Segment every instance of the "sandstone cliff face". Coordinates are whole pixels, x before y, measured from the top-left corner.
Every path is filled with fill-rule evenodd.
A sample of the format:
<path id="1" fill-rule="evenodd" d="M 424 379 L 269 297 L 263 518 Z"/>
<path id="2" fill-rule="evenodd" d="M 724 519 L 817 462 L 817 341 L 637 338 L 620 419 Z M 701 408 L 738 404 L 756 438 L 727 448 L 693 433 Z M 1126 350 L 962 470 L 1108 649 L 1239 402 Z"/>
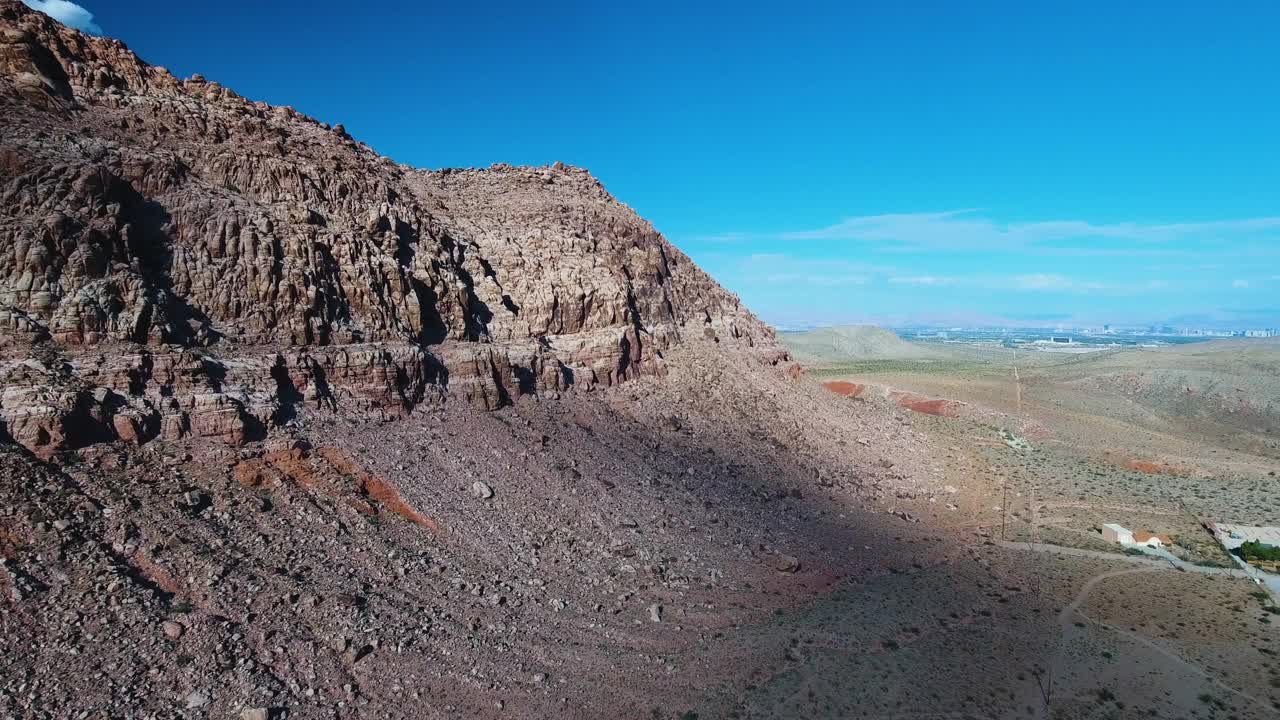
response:
<path id="1" fill-rule="evenodd" d="M 770 330 L 584 170 L 562 166 L 426 172 L 394 164 L 351 138 L 340 126 L 330 127 L 289 109 L 253 102 L 197 75 L 183 80 L 141 61 L 120 42 L 72 31 L 12 0 L 0 0 L 0 344 L 13 362 L 3 368 L 0 415 L 11 437 L 45 454 L 99 437 L 135 439 L 200 433 L 235 440 L 289 417 L 299 405 L 338 407 L 394 415 L 452 396 L 491 409 L 526 393 L 603 385 L 663 372 L 663 351 L 680 342 L 729 342 L 752 350 L 769 363 L 785 358 Z M 49 362 L 23 355 L 33 342 L 63 348 L 68 357 Z"/>

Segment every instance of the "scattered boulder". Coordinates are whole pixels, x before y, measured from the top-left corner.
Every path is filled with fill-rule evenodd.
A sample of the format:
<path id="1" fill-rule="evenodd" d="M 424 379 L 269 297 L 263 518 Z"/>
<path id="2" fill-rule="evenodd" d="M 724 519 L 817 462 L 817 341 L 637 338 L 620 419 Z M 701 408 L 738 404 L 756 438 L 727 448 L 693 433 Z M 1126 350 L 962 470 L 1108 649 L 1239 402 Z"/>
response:
<path id="1" fill-rule="evenodd" d="M 184 704 L 187 709 L 196 709 L 205 707 L 212 701 L 207 691 L 198 689 L 186 695 L 184 699 Z"/>
<path id="2" fill-rule="evenodd" d="M 768 556 L 766 560 L 766 564 L 773 569 L 782 573 L 796 573 L 801 567 L 801 563 L 797 557 L 780 553 L 773 553 Z"/>
<path id="3" fill-rule="evenodd" d="M 162 623 L 162 633 L 168 638 L 175 641 L 181 638 L 185 631 L 184 626 L 179 623 L 172 621 L 166 621 Z"/>

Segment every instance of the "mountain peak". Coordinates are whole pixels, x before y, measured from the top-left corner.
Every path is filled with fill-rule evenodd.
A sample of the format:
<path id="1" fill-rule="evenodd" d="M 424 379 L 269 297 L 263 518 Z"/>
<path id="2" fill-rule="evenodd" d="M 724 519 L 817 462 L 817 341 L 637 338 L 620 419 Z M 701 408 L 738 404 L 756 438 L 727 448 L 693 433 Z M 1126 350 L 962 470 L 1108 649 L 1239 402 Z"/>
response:
<path id="1" fill-rule="evenodd" d="M 0 320 L 12 331 L 11 351 L 48 339 L 78 355 L 100 347 L 132 347 L 128 362 L 156 364 L 153 356 L 174 347 L 197 351 L 218 375 L 234 362 L 263 365 L 241 377 L 243 400 L 228 400 L 211 432 L 241 436 L 269 424 L 293 394 L 333 404 L 312 366 L 333 368 L 357 356 L 375 370 L 353 372 L 351 381 L 379 412 L 401 413 L 433 398 L 454 396 L 490 408 L 525 394 L 607 385 L 640 375 L 664 373 L 663 352 L 679 342 L 723 341 L 757 350 L 771 363 L 783 357 L 769 330 L 634 212 L 613 198 L 588 171 L 566 165 L 425 171 L 400 166 L 352 139 L 341 125 L 331 127 L 286 107 L 251 101 L 196 74 L 184 81 L 145 63 L 118 41 L 84 35 L 12 1 L 0 6 L 0 142 L 5 200 L 0 216 Z M 166 428 L 165 411 L 142 400 L 120 406 L 147 418 L 142 436 Z M 122 392 L 139 368 L 121 366 L 105 387 Z M 111 436 L 113 412 L 104 409 L 93 433 Z M 191 427 L 191 412 L 178 408 L 174 428 Z M 207 377 L 198 382 L 222 396 L 221 382 Z M 16 432 L 53 437 L 39 427 Z"/>

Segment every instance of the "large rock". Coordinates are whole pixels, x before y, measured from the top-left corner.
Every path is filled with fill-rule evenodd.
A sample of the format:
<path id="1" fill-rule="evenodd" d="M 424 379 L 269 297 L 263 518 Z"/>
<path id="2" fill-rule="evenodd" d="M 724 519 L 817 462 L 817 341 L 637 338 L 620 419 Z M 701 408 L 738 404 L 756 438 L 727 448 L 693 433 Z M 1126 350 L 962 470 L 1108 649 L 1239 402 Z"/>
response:
<path id="1" fill-rule="evenodd" d="M 597 387 L 664 372 L 663 352 L 679 342 L 729 342 L 757 351 L 765 363 L 785 359 L 768 328 L 587 172 L 566 166 L 423 171 L 395 164 L 335 129 L 286 108 L 252 102 L 198 76 L 183 81 L 145 63 L 118 41 L 80 34 L 13 0 L 0 0 L 0 349 L 18 358 L 29 343 L 50 340 L 78 355 L 105 347 L 102 366 L 77 365 L 89 389 L 106 386 L 123 399 L 107 409 L 97 434 L 132 440 L 199 435 L 239 442 L 303 405 L 337 407 L 393 416 L 448 396 L 491 409 L 533 392 Z M 14 438 L 46 447 L 65 445 L 67 409 L 19 410 L 16 395 L 3 408 Z"/>

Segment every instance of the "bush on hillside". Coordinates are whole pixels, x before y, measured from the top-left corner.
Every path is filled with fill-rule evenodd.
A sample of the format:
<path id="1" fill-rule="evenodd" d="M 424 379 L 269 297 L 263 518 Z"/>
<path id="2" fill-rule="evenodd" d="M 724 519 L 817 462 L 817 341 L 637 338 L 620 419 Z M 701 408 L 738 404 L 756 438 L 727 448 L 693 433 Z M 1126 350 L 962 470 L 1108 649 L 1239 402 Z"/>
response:
<path id="1" fill-rule="evenodd" d="M 1255 560 L 1267 562 L 1280 562 L 1280 547 L 1267 545 L 1255 540 L 1256 541 L 1246 541 L 1239 547 L 1240 555 L 1246 560 Z"/>

